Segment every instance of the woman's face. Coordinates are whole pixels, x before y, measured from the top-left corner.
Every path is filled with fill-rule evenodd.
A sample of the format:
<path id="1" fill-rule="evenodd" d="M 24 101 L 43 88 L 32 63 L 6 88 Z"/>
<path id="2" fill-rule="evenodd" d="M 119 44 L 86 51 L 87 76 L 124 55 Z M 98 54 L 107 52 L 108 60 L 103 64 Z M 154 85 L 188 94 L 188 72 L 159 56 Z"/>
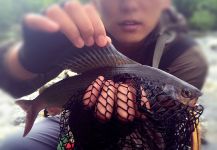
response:
<path id="1" fill-rule="evenodd" d="M 124 44 L 134 44 L 142 41 L 155 27 L 158 22 L 160 17 L 163 10 L 169 7 L 170 3 L 170 0 L 93 0 L 95 5 L 101 16 L 101 18 L 104 24 L 106 29 L 119 43 Z"/>

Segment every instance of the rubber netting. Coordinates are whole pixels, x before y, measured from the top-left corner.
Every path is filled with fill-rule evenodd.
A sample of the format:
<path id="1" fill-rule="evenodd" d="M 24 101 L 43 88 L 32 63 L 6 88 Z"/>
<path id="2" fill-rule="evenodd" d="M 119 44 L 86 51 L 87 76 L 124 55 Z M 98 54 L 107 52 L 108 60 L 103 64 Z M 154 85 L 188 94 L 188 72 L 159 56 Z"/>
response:
<path id="1" fill-rule="evenodd" d="M 192 107 L 182 104 L 179 100 L 175 99 L 163 92 L 162 88 L 163 84 L 158 81 L 152 82 L 144 78 L 139 78 L 134 75 L 124 74 L 114 76 L 111 80 L 115 82 L 104 82 L 99 79 L 92 83 L 91 88 L 85 89 L 72 96 L 71 98 L 65 106 L 61 116 L 61 120 L 60 124 L 61 130 L 59 141 L 58 150 L 86 149 L 91 150 L 141 150 L 145 149 L 150 150 L 184 150 L 191 149 L 192 140 L 191 136 L 199 122 L 199 118 L 203 111 L 203 107 L 200 105 L 196 105 Z M 96 106 L 89 108 L 84 107 L 84 93 L 89 93 L 90 104 L 94 98 L 97 99 L 101 97 L 101 99 L 107 99 L 107 102 L 96 101 Z M 124 88 L 126 92 L 115 91 L 117 96 L 114 97 L 112 93 L 115 85 L 114 83 L 119 83 L 120 88 Z M 107 93 L 105 97 L 104 94 L 98 95 L 94 94 L 93 90 L 100 90 L 99 93 Z M 97 119 L 96 114 L 100 115 L 105 121 L 101 121 Z M 134 105 L 134 107 L 124 107 L 124 103 Z M 104 110 L 100 112 L 96 107 L 99 106 Z M 119 102 L 112 103 L 114 98 Z M 111 111 L 111 107 L 115 107 L 115 111 Z M 119 115 L 118 111 L 122 110 L 122 115 Z M 144 100 L 148 98 L 148 102 Z"/>

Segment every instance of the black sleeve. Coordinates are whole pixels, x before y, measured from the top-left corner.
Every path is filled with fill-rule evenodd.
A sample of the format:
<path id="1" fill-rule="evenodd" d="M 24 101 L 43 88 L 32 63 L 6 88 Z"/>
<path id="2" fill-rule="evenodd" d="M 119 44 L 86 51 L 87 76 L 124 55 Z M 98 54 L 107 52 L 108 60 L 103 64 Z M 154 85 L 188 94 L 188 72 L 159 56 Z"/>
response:
<path id="1" fill-rule="evenodd" d="M 167 68 L 167 71 L 171 74 L 172 74 L 185 81 L 191 84 L 200 89 L 203 87 L 207 73 L 208 67 L 207 62 L 205 58 L 202 53 L 200 48 L 196 46 L 195 46 L 188 49 L 183 53 L 176 58 Z"/>
<path id="2" fill-rule="evenodd" d="M 30 80 L 24 81 L 18 80 L 9 75 L 4 66 L 3 61 L 4 54 L 6 53 L 10 46 L 8 45 L 2 45 L 4 46 L 0 46 L 0 88 L 1 88 L 12 96 L 17 98 L 20 97 L 30 94 L 35 91 L 40 87 L 58 75 L 61 71 L 61 69 L 59 68 L 54 69 L 51 71 L 45 74 L 40 74 L 35 78 Z"/>

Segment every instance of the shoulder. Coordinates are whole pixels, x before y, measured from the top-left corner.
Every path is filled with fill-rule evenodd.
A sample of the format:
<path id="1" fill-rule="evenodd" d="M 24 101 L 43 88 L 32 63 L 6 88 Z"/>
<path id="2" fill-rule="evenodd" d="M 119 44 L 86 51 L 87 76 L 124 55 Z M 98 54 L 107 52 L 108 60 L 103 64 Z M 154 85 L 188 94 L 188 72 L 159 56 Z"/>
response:
<path id="1" fill-rule="evenodd" d="M 207 73 L 208 67 L 207 62 L 203 54 L 201 49 L 198 45 L 196 41 L 188 34 L 187 25 L 183 17 L 178 17 L 180 16 L 178 12 L 172 10 L 168 10 L 164 15 L 165 17 L 163 18 L 164 24 L 166 29 L 169 29 L 166 31 L 172 31 L 176 33 L 176 36 L 174 40 L 170 43 L 166 45 L 165 49 L 160 61 L 159 68 L 172 74 L 185 81 L 190 83 L 198 88 L 202 88 Z M 164 18 L 166 17 L 167 19 Z"/>
<path id="2" fill-rule="evenodd" d="M 198 45 L 192 37 L 187 34 L 183 33 L 179 34 L 177 34 L 176 38 L 170 43 L 166 45 L 166 47 L 162 56 L 162 58 L 160 64 L 161 68 L 165 68 L 171 64 L 175 59 L 184 53 L 185 53 L 191 49 L 191 48 L 196 46 Z"/>
<path id="3" fill-rule="evenodd" d="M 208 65 L 205 57 L 202 51 L 202 50 L 197 44 L 191 37 L 186 35 L 182 35 L 175 41 L 170 45 L 168 50 L 167 50 L 162 58 L 162 63 L 161 67 L 168 72 L 182 79 L 199 88 L 202 88 L 203 84 L 204 83 L 208 68 Z"/>
<path id="4" fill-rule="evenodd" d="M 203 53 L 201 48 L 197 45 L 194 45 L 194 46 L 187 48 L 185 51 L 175 58 L 173 62 L 171 62 L 171 63 L 168 67 L 168 68 L 175 67 L 182 67 L 179 69 L 184 69 L 186 68 L 188 70 L 199 68 L 203 70 L 203 69 L 207 68 L 207 62 L 205 57 Z M 175 52 L 175 49 L 174 50 Z"/>

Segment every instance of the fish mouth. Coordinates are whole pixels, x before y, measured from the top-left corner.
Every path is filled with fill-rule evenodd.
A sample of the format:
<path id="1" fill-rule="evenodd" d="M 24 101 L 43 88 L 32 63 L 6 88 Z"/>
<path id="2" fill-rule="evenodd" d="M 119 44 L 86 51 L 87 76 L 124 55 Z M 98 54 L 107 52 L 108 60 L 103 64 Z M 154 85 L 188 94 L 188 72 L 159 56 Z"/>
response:
<path id="1" fill-rule="evenodd" d="M 203 95 L 201 91 L 198 90 L 194 93 L 196 94 L 191 95 L 193 96 L 188 98 L 191 100 L 198 100 L 200 96 L 202 96 Z"/>
<path id="2" fill-rule="evenodd" d="M 186 98 L 181 96 L 182 102 L 182 103 L 191 107 L 194 107 L 198 101 L 199 97 L 203 95 L 201 91 L 200 93 L 199 89 L 196 93 L 195 91 L 195 93 L 192 97 Z"/>
<path id="3" fill-rule="evenodd" d="M 190 99 L 189 103 L 188 101 L 188 106 L 193 107 L 195 106 L 199 98 L 199 97 L 203 95 L 201 91 L 197 91 L 195 94 L 195 97 Z"/>
<path id="4" fill-rule="evenodd" d="M 199 97 L 203 95 L 204 94 L 200 91 L 197 91 L 195 97 L 199 98 Z"/>

